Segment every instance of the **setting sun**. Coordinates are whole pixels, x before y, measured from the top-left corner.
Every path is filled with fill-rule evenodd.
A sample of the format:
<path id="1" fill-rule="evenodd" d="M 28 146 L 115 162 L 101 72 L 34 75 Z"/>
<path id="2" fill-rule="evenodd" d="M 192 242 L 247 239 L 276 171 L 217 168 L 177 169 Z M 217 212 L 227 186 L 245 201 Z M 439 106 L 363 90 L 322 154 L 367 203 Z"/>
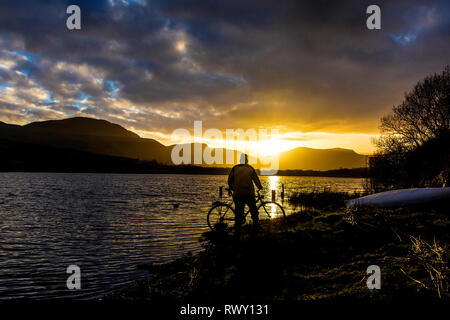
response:
<path id="1" fill-rule="evenodd" d="M 216 148 L 222 148 L 241 151 L 256 156 L 268 156 L 276 154 L 293 149 L 299 146 L 297 141 L 290 141 L 281 139 L 277 137 L 271 137 L 267 139 L 260 138 L 258 141 L 238 140 L 230 140 L 202 139 L 201 142 L 206 143 L 209 147 Z"/>
<path id="2" fill-rule="evenodd" d="M 269 155 L 277 154 L 294 148 L 297 146 L 295 142 L 283 140 L 278 138 L 270 138 L 270 139 L 257 142 L 250 146 L 250 152 L 254 151 L 255 152 L 262 156 Z"/>

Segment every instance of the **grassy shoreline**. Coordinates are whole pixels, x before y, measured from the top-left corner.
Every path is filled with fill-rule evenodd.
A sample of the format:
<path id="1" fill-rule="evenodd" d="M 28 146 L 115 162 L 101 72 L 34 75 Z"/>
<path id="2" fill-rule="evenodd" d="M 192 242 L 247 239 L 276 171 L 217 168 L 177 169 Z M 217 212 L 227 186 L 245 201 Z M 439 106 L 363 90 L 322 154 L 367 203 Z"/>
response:
<path id="1" fill-rule="evenodd" d="M 143 300 L 171 302 L 193 301 L 218 302 L 231 299 L 239 301 L 327 301 L 339 299 L 370 301 L 385 301 L 418 299 L 433 300 L 449 299 L 448 289 L 449 227 L 450 223 L 446 207 L 440 209 L 350 210 L 341 207 L 331 210 L 306 209 L 283 220 L 274 220 L 263 224 L 258 232 L 247 226 L 239 237 L 232 234 L 206 232 L 202 237 L 204 250 L 195 256 L 187 255 L 170 263 L 160 265 L 152 264 L 144 266 L 153 276 L 149 279 L 136 282 L 125 290 L 104 296 L 104 300 Z M 369 290 L 366 285 L 367 276 L 366 270 L 369 265 L 377 265 L 381 268 L 382 290 Z"/>

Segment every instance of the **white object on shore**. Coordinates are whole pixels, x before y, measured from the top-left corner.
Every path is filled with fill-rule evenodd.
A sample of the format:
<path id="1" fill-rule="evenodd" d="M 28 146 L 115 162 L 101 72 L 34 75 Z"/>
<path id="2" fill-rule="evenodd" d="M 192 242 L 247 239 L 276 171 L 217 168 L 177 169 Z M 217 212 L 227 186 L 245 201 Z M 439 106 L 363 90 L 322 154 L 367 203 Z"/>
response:
<path id="1" fill-rule="evenodd" d="M 378 193 L 355 199 L 348 200 L 344 202 L 348 208 L 363 207 L 390 208 L 416 205 L 444 199 L 450 199 L 450 187 L 446 187 L 442 188 L 422 188 L 402 189 Z"/>

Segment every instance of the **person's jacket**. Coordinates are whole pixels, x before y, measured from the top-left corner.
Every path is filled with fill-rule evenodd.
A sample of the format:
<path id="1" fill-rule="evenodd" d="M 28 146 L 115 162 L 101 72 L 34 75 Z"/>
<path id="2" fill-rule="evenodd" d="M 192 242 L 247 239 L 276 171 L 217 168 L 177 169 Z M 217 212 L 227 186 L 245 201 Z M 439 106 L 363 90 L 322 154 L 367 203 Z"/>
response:
<path id="1" fill-rule="evenodd" d="M 234 196 L 239 197 L 247 197 L 249 196 L 254 197 L 255 193 L 253 182 L 260 189 L 262 189 L 262 185 L 254 168 L 247 164 L 240 164 L 233 167 L 229 175 L 228 180 L 228 184 L 230 188 L 234 192 Z"/>

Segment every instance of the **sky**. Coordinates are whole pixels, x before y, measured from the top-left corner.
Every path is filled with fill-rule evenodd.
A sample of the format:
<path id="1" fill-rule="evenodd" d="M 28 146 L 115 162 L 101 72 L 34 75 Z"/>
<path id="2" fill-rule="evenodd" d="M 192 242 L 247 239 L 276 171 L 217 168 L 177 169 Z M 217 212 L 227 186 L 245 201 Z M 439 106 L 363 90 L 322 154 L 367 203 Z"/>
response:
<path id="1" fill-rule="evenodd" d="M 153 138 L 167 145 L 182 142 L 172 134 L 174 130 L 182 128 L 192 131 L 194 121 L 202 121 L 203 128 L 232 129 L 279 130 L 269 145 L 259 144 L 259 149 L 285 150 L 298 146 L 318 148 L 349 148 L 361 153 L 373 153 L 372 139 L 377 136 L 380 117 L 390 112 L 392 106 L 401 103 L 405 93 L 427 75 L 441 72 L 450 61 L 450 3 L 446 1 L 423 1 L 407 0 L 385 1 L 298 1 L 234 0 L 220 1 L 178 0 L 32 1 L 0 1 L 0 121 L 17 124 L 24 124 L 34 121 L 82 116 L 103 119 L 119 124 L 143 137 Z M 81 30 L 68 30 L 66 26 L 66 7 L 76 3 L 81 9 Z M 366 26 L 366 7 L 376 3 L 381 9 L 381 30 L 368 30 Z M 208 141 L 212 146 L 221 146 L 222 140 Z"/>

